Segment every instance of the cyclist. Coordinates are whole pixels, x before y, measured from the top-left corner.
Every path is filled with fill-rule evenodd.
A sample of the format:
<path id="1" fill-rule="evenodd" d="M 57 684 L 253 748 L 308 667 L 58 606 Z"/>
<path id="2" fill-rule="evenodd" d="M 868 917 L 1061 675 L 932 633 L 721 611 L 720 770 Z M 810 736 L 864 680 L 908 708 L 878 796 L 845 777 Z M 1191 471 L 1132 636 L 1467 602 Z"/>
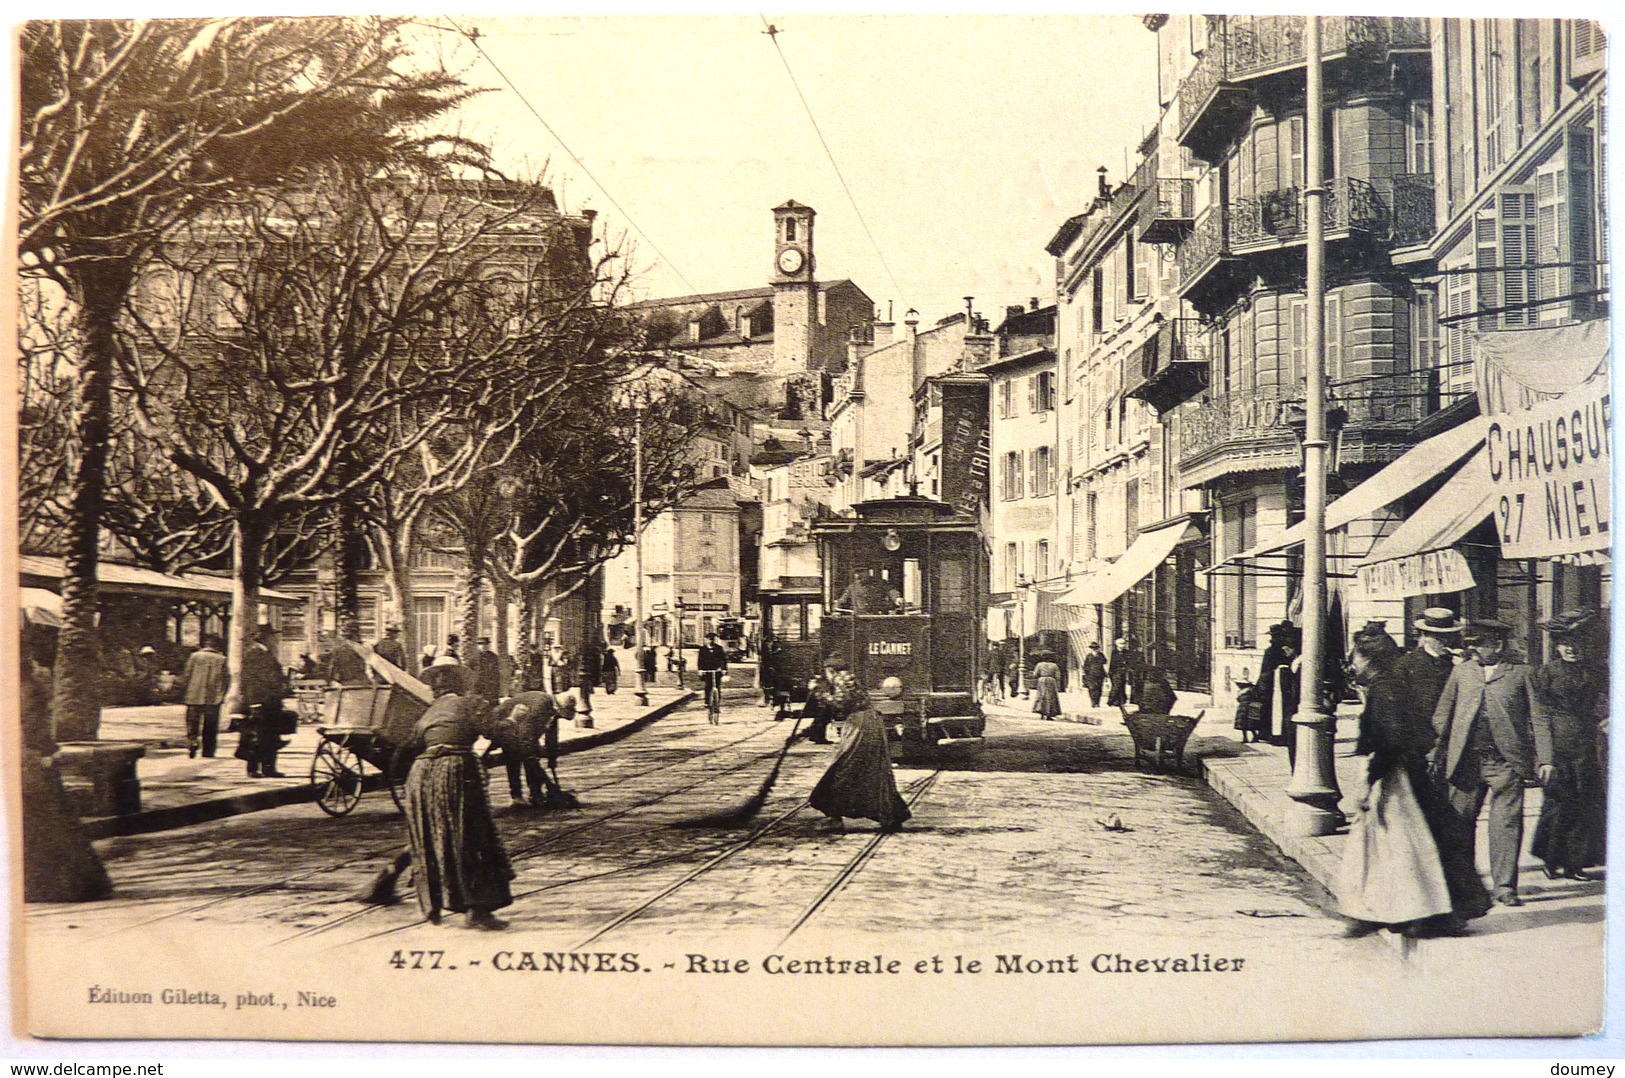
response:
<path id="1" fill-rule="evenodd" d="M 721 694 L 722 682 L 727 670 L 727 653 L 714 629 L 706 633 L 706 643 L 698 649 L 698 667 L 705 690 L 705 698 L 710 724 L 720 723 Z"/>

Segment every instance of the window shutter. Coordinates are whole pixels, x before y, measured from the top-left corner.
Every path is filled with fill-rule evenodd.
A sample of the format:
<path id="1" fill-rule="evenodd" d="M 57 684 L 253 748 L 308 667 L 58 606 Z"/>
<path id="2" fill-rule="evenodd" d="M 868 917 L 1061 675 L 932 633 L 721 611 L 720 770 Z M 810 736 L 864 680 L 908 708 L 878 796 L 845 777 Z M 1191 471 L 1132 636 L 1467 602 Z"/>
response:
<path id="1" fill-rule="evenodd" d="M 1136 284 L 1136 299 L 1144 300 L 1150 297 L 1151 290 L 1150 245 L 1138 240 L 1133 240 L 1134 264 L 1134 280 Z"/>
<path id="2" fill-rule="evenodd" d="M 1530 298 L 1550 299 L 1565 293 L 1569 276 L 1555 265 L 1565 259 L 1567 212 L 1565 204 L 1567 172 L 1564 157 L 1560 154 L 1537 171 L 1535 187 L 1535 245 L 1530 260 L 1548 267 L 1534 272 L 1538 287 L 1538 297 Z M 1529 322 L 1551 322 L 1565 320 L 1568 314 L 1562 306 L 1542 307 L 1530 313 Z"/>
<path id="3" fill-rule="evenodd" d="M 1496 232 L 1497 224 L 1494 210 L 1480 211 L 1475 221 L 1475 265 L 1482 272 L 1476 273 L 1478 309 L 1483 310 L 1500 307 L 1502 275 L 1498 270 L 1500 264 Z M 1492 315 L 1484 315 L 1479 318 L 1479 328 L 1486 331 L 1497 328 L 1497 319 Z"/>
<path id="4" fill-rule="evenodd" d="M 1281 187 L 1302 188 L 1306 183 L 1305 149 L 1305 122 L 1303 117 L 1295 116 L 1288 119 L 1288 144 L 1287 151 L 1284 155 L 1287 168 Z"/>
<path id="5" fill-rule="evenodd" d="M 1577 294 L 1596 289 L 1594 267 L 1588 264 L 1597 257 L 1598 244 L 1594 241 L 1600 231 L 1597 224 L 1594 182 L 1592 131 L 1589 127 L 1575 126 L 1567 132 L 1568 189 L 1564 201 L 1567 217 L 1568 257 L 1576 263 L 1565 277 L 1570 283 L 1568 291 Z M 1575 300 L 1572 307 L 1575 318 L 1590 318 L 1594 313 L 1594 300 L 1588 298 Z M 1559 233 L 1563 232 L 1560 218 Z"/>
<path id="6" fill-rule="evenodd" d="M 1509 309 L 1502 313 L 1501 324 L 1507 328 L 1534 324 L 1536 312 L 1528 306 L 1538 298 L 1539 286 L 1536 270 L 1519 271 L 1512 268 L 1536 261 L 1535 194 L 1513 191 L 1503 191 L 1499 197 L 1502 280 L 1501 303 Z"/>
<path id="7" fill-rule="evenodd" d="M 1296 393 L 1296 387 L 1307 379 L 1307 302 L 1302 299 L 1294 299 L 1289 302 L 1290 334 L 1290 359 L 1289 384 L 1282 388 Z"/>
<path id="8" fill-rule="evenodd" d="M 1569 79 L 1573 81 L 1602 70 L 1605 63 L 1606 37 L 1597 21 L 1579 19 L 1570 21 L 1569 41 L 1570 45 L 1569 66 Z"/>
<path id="9" fill-rule="evenodd" d="M 1038 403 L 1037 376 L 1033 376 L 1026 379 L 1027 387 L 1028 413 L 1036 413 L 1038 410 Z"/>
<path id="10" fill-rule="evenodd" d="M 1324 312 L 1323 335 L 1326 378 L 1333 379 L 1341 377 L 1342 352 L 1341 297 L 1327 294 L 1324 298 Z"/>

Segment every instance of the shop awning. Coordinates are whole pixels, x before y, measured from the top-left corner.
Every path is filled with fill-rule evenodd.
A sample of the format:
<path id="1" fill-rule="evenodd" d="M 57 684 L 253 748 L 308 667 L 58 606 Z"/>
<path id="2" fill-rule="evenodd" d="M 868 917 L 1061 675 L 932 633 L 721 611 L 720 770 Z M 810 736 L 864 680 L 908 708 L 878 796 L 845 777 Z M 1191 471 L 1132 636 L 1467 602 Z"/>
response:
<path id="1" fill-rule="evenodd" d="M 1390 534 L 1377 542 L 1368 556 L 1355 568 L 1360 592 L 1368 598 L 1401 598 L 1409 595 L 1436 594 L 1465 590 L 1476 586 L 1464 559 L 1453 547 L 1492 513 L 1497 495 L 1489 478 L 1487 449 L 1480 449 L 1427 503 Z"/>
<path id="2" fill-rule="evenodd" d="M 1057 601 L 1068 606 L 1096 605 L 1112 602 L 1150 574 L 1182 543 L 1203 538 L 1201 531 L 1187 520 L 1180 520 L 1168 526 L 1141 533 L 1120 558 L 1103 571 L 1092 574 Z"/>
<path id="3" fill-rule="evenodd" d="M 199 572 L 168 574 L 141 567 L 102 561 L 98 565 L 98 581 L 104 591 L 110 594 L 140 595 L 219 602 L 228 601 L 232 593 L 232 580 L 228 577 Z M 39 555 L 22 555 L 19 559 L 19 572 L 24 581 L 51 586 L 58 586 L 66 571 L 64 558 Z M 259 598 L 262 603 L 290 606 L 303 604 L 303 597 L 269 588 L 260 588 Z"/>
<path id="4" fill-rule="evenodd" d="M 1477 416 L 1469 421 L 1416 445 L 1382 469 L 1327 505 L 1325 529 L 1329 532 L 1374 514 L 1413 491 L 1429 480 L 1447 471 L 1484 441 L 1488 420 Z M 1300 546 L 1308 535 L 1307 521 L 1300 521 L 1272 539 L 1266 540 L 1245 551 L 1227 558 L 1221 564 L 1248 561 Z"/>
<path id="5" fill-rule="evenodd" d="M 1497 331 L 1474 334 L 1480 360 L 1475 369 L 1481 406 L 1486 414 L 1517 412 L 1533 407 L 1540 399 L 1565 394 L 1603 370 L 1610 351 L 1610 324 L 1606 318 L 1568 325 Z"/>

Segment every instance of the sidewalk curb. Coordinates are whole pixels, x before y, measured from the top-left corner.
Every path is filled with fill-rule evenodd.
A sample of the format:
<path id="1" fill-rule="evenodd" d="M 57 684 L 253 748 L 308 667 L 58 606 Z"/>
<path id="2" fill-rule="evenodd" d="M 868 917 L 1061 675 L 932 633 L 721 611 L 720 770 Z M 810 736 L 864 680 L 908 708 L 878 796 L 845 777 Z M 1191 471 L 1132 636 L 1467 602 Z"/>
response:
<path id="1" fill-rule="evenodd" d="M 315 801 L 316 787 L 308 783 L 303 784 L 217 798 L 185 805 L 145 811 L 127 816 L 113 816 L 82 820 L 82 826 L 90 840 L 153 833 L 288 805 Z M 696 693 L 686 692 L 624 724 L 561 743 L 560 756 L 572 754 L 614 743 L 643 729 L 694 699 Z M 381 774 L 369 774 L 362 785 L 365 791 L 383 790 L 385 785 Z"/>

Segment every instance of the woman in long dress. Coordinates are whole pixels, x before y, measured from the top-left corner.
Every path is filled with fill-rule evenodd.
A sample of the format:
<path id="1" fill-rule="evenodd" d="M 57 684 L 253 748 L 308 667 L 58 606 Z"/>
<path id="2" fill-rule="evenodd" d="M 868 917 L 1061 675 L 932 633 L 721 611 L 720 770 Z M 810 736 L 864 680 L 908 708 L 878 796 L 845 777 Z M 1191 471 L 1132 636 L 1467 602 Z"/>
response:
<path id="1" fill-rule="evenodd" d="M 1442 934 L 1453 912 L 1440 854 L 1417 793 L 1427 782 L 1427 755 L 1437 739 L 1430 721 L 1410 705 L 1404 683 L 1392 675 L 1391 667 L 1400 652 L 1390 636 L 1373 625 L 1354 637 L 1351 663 L 1364 700 L 1355 754 L 1368 755 L 1369 792 L 1351 826 L 1336 889 L 1340 912 L 1351 921 L 1347 934 L 1363 935 L 1388 927 L 1414 934 Z"/>
<path id="2" fill-rule="evenodd" d="M 1048 653 L 1042 653 L 1033 671 L 1037 689 L 1032 710 L 1045 720 L 1052 720 L 1061 714 L 1062 708 L 1059 699 L 1060 669 Z"/>
<path id="3" fill-rule="evenodd" d="M 1553 636 L 1558 659 L 1543 666 L 1534 676 L 1535 689 L 1552 713 L 1553 769 L 1544 787 L 1542 809 L 1529 852 L 1542 860 L 1546 878 L 1591 879 L 1586 869 L 1603 862 L 1606 818 L 1606 796 L 1597 748 L 1599 727 L 1607 706 L 1607 685 L 1604 676 L 1590 663 L 1581 634 L 1594 616 L 1588 611 L 1565 613 L 1540 625 Z"/>
<path id="4" fill-rule="evenodd" d="M 832 762 L 809 796 L 809 805 L 828 816 L 836 829 L 843 827 L 843 818 L 866 818 L 879 823 L 883 831 L 898 831 L 912 813 L 898 792 L 892 768 L 885 723 L 844 663 L 832 660 L 826 664 L 827 695 L 819 702 L 833 721 L 843 722 L 842 734 Z"/>
<path id="5" fill-rule="evenodd" d="M 425 747 L 413 764 L 406 783 L 406 814 L 417 900 L 428 920 L 438 923 L 442 909 L 465 913 L 468 926 L 494 930 L 506 925 L 491 913 L 513 903 L 509 882 L 515 875 L 493 821 L 485 789 L 483 770 L 472 748 L 480 733 L 486 705 L 480 697 L 464 694 L 460 666 L 443 660 L 423 673 L 436 697 L 415 728 Z"/>

